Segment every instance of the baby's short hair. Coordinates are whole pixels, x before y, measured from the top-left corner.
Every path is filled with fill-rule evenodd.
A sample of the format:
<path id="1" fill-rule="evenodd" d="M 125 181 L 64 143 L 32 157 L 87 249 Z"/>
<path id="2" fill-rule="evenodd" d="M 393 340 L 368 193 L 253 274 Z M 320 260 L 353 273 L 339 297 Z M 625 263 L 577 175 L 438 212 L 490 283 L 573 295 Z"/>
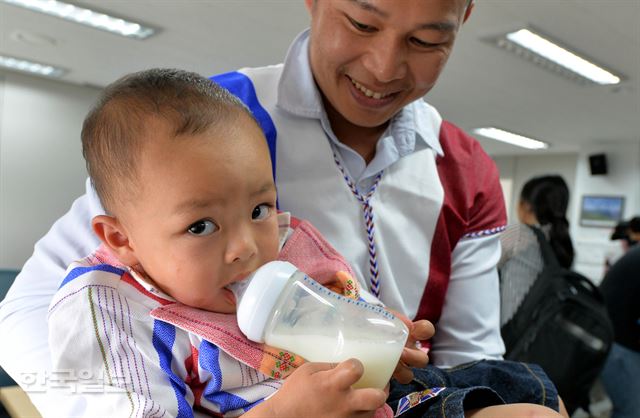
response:
<path id="1" fill-rule="evenodd" d="M 84 156 L 89 174 L 95 189 L 106 211 L 110 213 L 115 204 L 125 197 L 121 193 L 131 192 L 136 184 L 136 165 L 144 144 L 142 140 L 150 118 L 155 117 L 167 121 L 173 128 L 174 136 L 199 134 L 220 123 L 231 124 L 242 111 L 255 121 L 251 113 L 240 100 L 212 81 L 195 73 L 173 69 L 151 69 L 126 75 L 105 88 L 97 102 L 84 120 L 81 134 Z"/>

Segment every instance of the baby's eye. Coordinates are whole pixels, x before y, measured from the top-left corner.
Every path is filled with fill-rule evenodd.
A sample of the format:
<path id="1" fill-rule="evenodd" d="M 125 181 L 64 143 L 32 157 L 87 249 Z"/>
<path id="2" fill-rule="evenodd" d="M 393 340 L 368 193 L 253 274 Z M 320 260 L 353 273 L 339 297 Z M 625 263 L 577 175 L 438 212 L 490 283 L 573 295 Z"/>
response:
<path id="1" fill-rule="evenodd" d="M 207 220 L 200 220 L 190 225 L 187 230 L 191 235 L 198 236 L 204 236 L 209 235 L 214 232 L 218 230 L 217 226 L 213 221 Z"/>
<path id="2" fill-rule="evenodd" d="M 253 209 L 252 215 L 252 219 L 257 220 L 261 220 L 266 218 L 269 216 L 271 208 L 270 205 L 266 204 L 260 204 Z"/>

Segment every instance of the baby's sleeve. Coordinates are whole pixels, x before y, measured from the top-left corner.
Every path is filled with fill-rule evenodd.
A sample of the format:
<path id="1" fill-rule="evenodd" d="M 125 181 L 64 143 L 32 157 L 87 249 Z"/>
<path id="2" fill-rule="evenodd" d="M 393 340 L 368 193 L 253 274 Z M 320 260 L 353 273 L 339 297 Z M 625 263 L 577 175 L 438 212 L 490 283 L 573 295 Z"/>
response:
<path id="1" fill-rule="evenodd" d="M 139 308 L 139 303 L 128 299 L 112 288 L 102 285 L 83 285 L 79 283 L 69 283 L 70 288 L 59 291 L 51 305 L 48 318 L 50 352 L 52 356 L 52 369 L 47 384 L 47 392 L 56 398 L 55 410 L 45 411 L 45 416 L 78 416 L 85 417 L 108 416 L 178 416 L 183 412 L 191 411 L 193 397 L 189 387 L 183 384 L 177 391 L 163 367 L 157 351 L 167 347 L 159 347 L 153 331 L 154 321 Z M 169 365 L 169 371 L 178 385 L 184 376 L 177 376 Z M 50 377 L 65 376 L 66 383 Z"/>

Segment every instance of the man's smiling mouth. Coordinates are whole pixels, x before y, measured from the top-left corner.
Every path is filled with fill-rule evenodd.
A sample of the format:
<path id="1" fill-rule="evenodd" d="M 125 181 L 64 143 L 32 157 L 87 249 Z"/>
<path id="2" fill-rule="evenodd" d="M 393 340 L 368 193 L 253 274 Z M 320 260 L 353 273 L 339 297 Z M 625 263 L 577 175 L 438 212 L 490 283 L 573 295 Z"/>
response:
<path id="1" fill-rule="evenodd" d="M 349 79 L 354 86 L 367 97 L 379 100 L 383 99 L 394 93 L 383 93 L 374 91 L 369 89 L 353 79 L 349 77 Z"/>

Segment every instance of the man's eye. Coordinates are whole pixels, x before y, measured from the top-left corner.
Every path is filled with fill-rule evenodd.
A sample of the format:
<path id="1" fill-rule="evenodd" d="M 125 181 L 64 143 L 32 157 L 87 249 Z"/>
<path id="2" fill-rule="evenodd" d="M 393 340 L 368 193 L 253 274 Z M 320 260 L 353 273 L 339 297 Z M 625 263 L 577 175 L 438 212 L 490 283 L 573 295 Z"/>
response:
<path id="1" fill-rule="evenodd" d="M 414 37 L 413 36 L 410 40 L 413 44 L 419 47 L 423 48 L 427 48 L 436 46 L 439 44 L 437 44 L 426 42 Z"/>
<path id="2" fill-rule="evenodd" d="M 269 216 L 271 208 L 268 204 L 263 204 L 256 206 L 253 210 L 252 215 L 252 219 L 255 220 L 261 220 L 266 218 Z"/>
<path id="3" fill-rule="evenodd" d="M 205 236 L 210 234 L 214 232 L 218 229 L 217 225 L 213 222 L 209 220 L 200 220 L 190 225 L 187 230 L 191 235 L 198 236 Z"/>
<path id="4" fill-rule="evenodd" d="M 359 31 L 366 32 L 373 32 L 376 30 L 375 27 L 359 22 L 349 17 L 347 17 L 352 26 Z"/>

